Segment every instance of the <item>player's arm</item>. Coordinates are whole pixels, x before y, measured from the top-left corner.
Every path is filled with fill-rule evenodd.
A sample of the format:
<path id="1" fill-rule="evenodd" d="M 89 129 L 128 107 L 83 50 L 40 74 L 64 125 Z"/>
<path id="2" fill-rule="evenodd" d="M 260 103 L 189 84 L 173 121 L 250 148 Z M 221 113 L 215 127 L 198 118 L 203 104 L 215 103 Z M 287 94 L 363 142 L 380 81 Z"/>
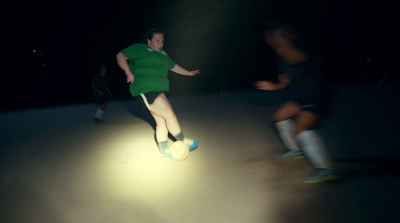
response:
<path id="1" fill-rule="evenodd" d="M 94 82 L 92 82 L 91 85 L 92 89 L 98 93 L 98 94 L 102 96 L 103 94 L 100 90 L 96 88 L 96 86 Z"/>
<path id="2" fill-rule="evenodd" d="M 289 76 L 285 73 L 278 75 L 278 82 L 275 83 L 271 81 L 257 81 L 254 85 L 256 89 L 263 90 L 280 90 L 285 88 L 289 86 L 291 82 L 291 80 Z"/>
<path id="3" fill-rule="evenodd" d="M 200 73 L 200 70 L 195 70 L 189 71 L 183 68 L 177 64 L 170 70 L 178 74 L 188 76 L 193 76 Z"/>
<path id="4" fill-rule="evenodd" d="M 111 95 L 112 97 L 112 94 L 107 85 L 106 88 L 106 89 L 110 97 Z"/>
<path id="5" fill-rule="evenodd" d="M 119 52 L 116 57 L 117 61 L 117 62 L 119 66 L 125 73 L 127 77 L 127 83 L 131 83 L 131 85 L 134 81 L 134 75 L 130 69 L 127 59 L 127 57 L 121 52 Z"/>
<path id="6" fill-rule="evenodd" d="M 289 86 L 292 80 L 291 79 L 287 74 L 288 73 L 282 73 L 284 74 L 279 74 L 278 77 L 278 82 L 276 88 L 276 90 L 280 90 L 285 88 Z"/>

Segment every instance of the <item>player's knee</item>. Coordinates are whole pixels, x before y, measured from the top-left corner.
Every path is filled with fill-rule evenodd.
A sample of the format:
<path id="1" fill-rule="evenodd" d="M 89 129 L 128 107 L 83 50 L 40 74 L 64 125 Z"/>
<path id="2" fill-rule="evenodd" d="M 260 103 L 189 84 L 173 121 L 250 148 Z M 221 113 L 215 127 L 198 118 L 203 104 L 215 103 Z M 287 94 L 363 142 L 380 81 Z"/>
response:
<path id="1" fill-rule="evenodd" d="M 300 132 L 311 130 L 312 128 L 312 126 L 310 125 L 302 125 L 296 124 L 295 133 L 296 135 L 302 133 Z"/>
<path id="2" fill-rule="evenodd" d="M 169 110 L 165 112 L 165 116 L 167 120 L 176 119 L 177 118 L 175 112 L 174 114 L 173 110 L 169 109 Z"/>
<path id="3" fill-rule="evenodd" d="M 288 118 L 282 114 L 282 112 L 278 110 L 279 111 L 277 111 L 273 114 L 273 118 L 274 122 L 277 122 L 275 123 L 287 120 Z"/>
<path id="4" fill-rule="evenodd" d="M 162 132 L 168 132 L 167 125 L 166 127 L 165 123 L 161 124 L 162 123 L 157 123 L 156 128 L 157 131 Z"/>
<path id="5" fill-rule="evenodd" d="M 152 110 L 152 112 L 153 112 L 164 119 L 165 120 L 170 120 L 176 118 L 176 116 L 172 109 L 165 107 L 161 108 L 160 108 Z"/>
<path id="6" fill-rule="evenodd" d="M 296 127 L 294 131 L 294 134 L 297 135 L 304 131 L 305 131 L 307 130 Z"/>

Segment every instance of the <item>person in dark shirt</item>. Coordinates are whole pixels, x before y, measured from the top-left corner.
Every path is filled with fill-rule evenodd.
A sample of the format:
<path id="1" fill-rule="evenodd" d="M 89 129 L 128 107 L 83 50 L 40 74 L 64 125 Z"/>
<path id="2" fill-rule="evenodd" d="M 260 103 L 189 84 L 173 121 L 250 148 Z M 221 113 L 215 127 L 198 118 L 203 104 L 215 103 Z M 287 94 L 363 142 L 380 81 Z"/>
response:
<path id="1" fill-rule="evenodd" d="M 91 86 L 93 90 L 93 96 L 96 103 L 99 106 L 95 114 L 94 119 L 94 123 L 98 124 L 103 122 L 102 117 L 106 108 L 106 103 L 108 98 L 112 96 L 111 92 L 108 87 L 108 77 L 106 76 L 107 72 L 107 68 L 103 65 L 102 64 L 99 68 L 99 73 L 97 73 L 94 77 L 92 81 Z"/>
<path id="2" fill-rule="evenodd" d="M 292 26 L 284 26 L 276 22 L 275 24 L 267 23 L 264 29 L 265 40 L 272 48 L 276 53 L 278 57 L 278 65 L 279 73 L 277 82 L 267 81 L 256 81 L 255 88 L 261 90 L 280 90 L 284 89 L 288 90 L 290 99 L 287 101 L 274 113 L 273 118 L 279 134 L 285 146 L 289 151 L 280 157 L 286 157 L 291 156 L 297 158 L 304 158 L 304 155 L 308 158 L 315 170 L 314 174 L 304 179 L 303 183 L 317 183 L 338 178 L 333 173 L 332 163 L 329 156 L 323 141 L 316 131 L 312 129 L 321 117 L 325 116 L 331 103 L 332 93 L 329 83 L 323 78 L 316 63 L 307 52 L 296 44 L 296 33 Z"/>

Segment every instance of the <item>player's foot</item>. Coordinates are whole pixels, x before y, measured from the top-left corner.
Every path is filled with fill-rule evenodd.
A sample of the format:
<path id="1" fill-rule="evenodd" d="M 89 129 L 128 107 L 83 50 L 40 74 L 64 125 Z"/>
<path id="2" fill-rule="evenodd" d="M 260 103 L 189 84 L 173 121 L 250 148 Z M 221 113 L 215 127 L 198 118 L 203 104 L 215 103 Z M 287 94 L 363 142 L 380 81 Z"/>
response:
<path id="1" fill-rule="evenodd" d="M 319 183 L 327 181 L 334 180 L 338 178 L 338 176 L 334 175 L 332 169 L 316 169 L 313 175 L 312 175 L 308 177 L 303 180 L 303 183 Z"/>
<path id="2" fill-rule="evenodd" d="M 160 153 L 162 158 L 171 158 L 170 154 L 169 149 L 161 150 L 160 148 Z"/>
<path id="3" fill-rule="evenodd" d="M 102 119 L 94 118 L 94 122 L 95 124 L 99 124 L 104 122 Z"/>
<path id="4" fill-rule="evenodd" d="M 295 159 L 301 159 L 305 158 L 305 156 L 303 152 L 301 151 L 295 151 L 291 150 L 279 156 L 279 158 L 293 157 Z"/>
<path id="5" fill-rule="evenodd" d="M 161 158 L 171 158 L 170 153 L 163 153 L 165 154 L 161 154 Z"/>
<path id="6" fill-rule="evenodd" d="M 185 137 L 183 141 L 185 144 L 189 146 L 189 150 L 191 151 L 196 149 L 197 148 L 199 144 L 199 140 L 193 140 L 189 138 L 187 138 Z"/>

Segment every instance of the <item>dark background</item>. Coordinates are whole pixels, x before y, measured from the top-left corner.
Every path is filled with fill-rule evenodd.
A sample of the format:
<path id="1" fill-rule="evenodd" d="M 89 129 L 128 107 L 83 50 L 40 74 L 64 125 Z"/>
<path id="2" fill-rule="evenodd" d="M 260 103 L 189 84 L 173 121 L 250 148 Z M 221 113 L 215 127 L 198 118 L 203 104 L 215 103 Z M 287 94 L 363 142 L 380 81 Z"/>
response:
<path id="1" fill-rule="evenodd" d="M 262 38 L 261 23 L 265 17 L 276 16 L 296 25 L 306 43 L 315 50 L 322 65 L 323 73 L 335 84 L 377 83 L 386 76 L 387 82 L 398 81 L 398 75 L 394 71 L 394 65 L 397 61 L 397 18 L 394 4 L 384 1 L 366 1 L 352 0 L 348 1 L 318 0 L 297 1 L 293 0 L 270 1 L 252 0 L 247 1 L 231 0 L 205 0 L 201 1 L 177 0 L 134 1 L 126 0 L 117 0 L 105 2 L 69 1 L 37 1 L 26 3 L 9 3 L 6 7 L 3 30 L 4 60 L 1 87 L 1 110 L 9 110 L 92 102 L 90 83 L 92 77 L 97 73 L 99 65 L 104 64 L 108 68 L 109 86 L 113 94 L 113 100 L 126 99 L 130 97 L 125 81 L 125 76 L 116 63 L 115 56 L 120 50 L 134 43 L 141 41 L 146 30 L 157 26 L 165 31 L 165 49 L 176 62 L 187 69 L 201 69 L 201 74 L 191 78 L 171 74 L 171 95 L 196 94 L 228 90 L 252 89 L 253 82 L 260 79 L 274 80 L 275 76 L 275 63 L 273 54 Z M 368 58 L 372 59 L 368 66 L 366 62 Z"/>

